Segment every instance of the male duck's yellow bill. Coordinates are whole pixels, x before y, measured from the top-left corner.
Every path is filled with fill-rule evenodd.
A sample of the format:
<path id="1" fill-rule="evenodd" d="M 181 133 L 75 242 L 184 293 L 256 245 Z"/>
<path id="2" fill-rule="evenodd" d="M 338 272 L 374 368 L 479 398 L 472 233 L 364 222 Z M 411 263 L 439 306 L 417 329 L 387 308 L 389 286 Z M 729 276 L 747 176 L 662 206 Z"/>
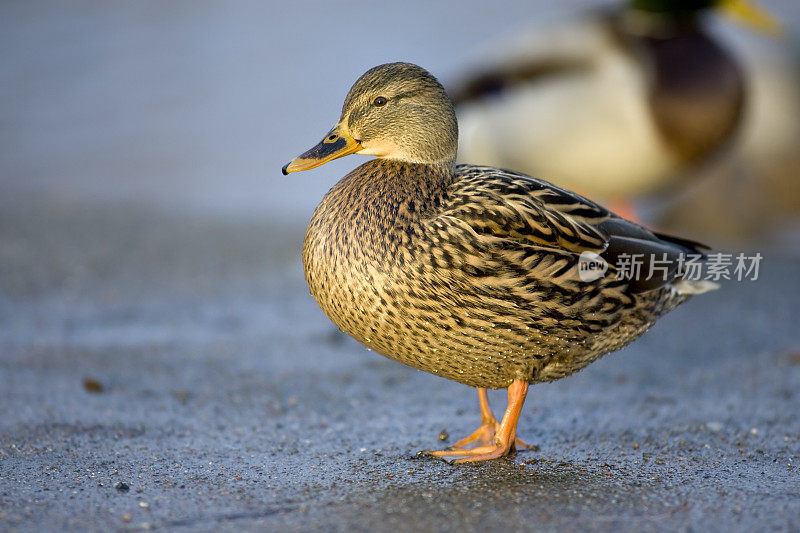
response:
<path id="1" fill-rule="evenodd" d="M 360 151 L 362 148 L 361 144 L 353 138 L 342 124 L 337 124 L 323 139 L 322 141 L 312 148 L 294 159 L 282 168 L 282 172 L 285 176 L 291 172 L 307 170 L 317 167 L 337 158 Z"/>
<path id="2" fill-rule="evenodd" d="M 783 28 L 781 24 L 775 17 L 751 0 L 720 0 L 718 5 L 721 10 L 731 17 L 759 31 L 772 35 L 779 35 L 783 32 Z"/>

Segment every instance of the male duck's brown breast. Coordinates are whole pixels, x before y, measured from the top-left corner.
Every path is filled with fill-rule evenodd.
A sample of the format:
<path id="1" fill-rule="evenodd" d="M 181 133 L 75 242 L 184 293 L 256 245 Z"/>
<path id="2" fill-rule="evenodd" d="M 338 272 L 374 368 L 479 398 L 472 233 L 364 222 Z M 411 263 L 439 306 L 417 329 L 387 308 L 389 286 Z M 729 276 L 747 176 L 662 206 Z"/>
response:
<path id="1" fill-rule="evenodd" d="M 651 72 L 649 103 L 657 129 L 668 147 L 677 158 L 686 163 L 692 163 L 708 155 L 729 140 L 740 122 L 744 105 L 744 82 L 739 68 L 731 55 L 712 40 L 699 31 L 688 31 L 664 38 L 643 37 L 638 40 L 647 72 Z"/>

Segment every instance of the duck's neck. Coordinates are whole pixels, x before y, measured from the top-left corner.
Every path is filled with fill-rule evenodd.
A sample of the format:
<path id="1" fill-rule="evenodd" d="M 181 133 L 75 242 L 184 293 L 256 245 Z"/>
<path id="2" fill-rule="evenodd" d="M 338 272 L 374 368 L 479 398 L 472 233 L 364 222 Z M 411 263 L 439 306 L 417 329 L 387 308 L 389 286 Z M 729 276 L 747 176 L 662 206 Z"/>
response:
<path id="1" fill-rule="evenodd" d="M 396 225 L 414 221 L 436 210 L 441 203 L 442 198 L 455 178 L 455 167 L 453 162 L 434 164 L 417 164 L 385 159 L 374 159 L 363 164 L 345 177 L 337 186 L 342 188 L 337 195 L 348 198 L 348 209 L 353 217 L 367 217 L 374 222 L 381 221 L 387 224 Z"/>
<path id="2" fill-rule="evenodd" d="M 624 33 L 640 37 L 663 38 L 669 38 L 677 34 L 696 33 L 703 33 L 702 14 L 697 12 L 665 13 L 655 13 L 634 9 L 629 9 L 620 13 L 619 23 L 621 23 Z"/>

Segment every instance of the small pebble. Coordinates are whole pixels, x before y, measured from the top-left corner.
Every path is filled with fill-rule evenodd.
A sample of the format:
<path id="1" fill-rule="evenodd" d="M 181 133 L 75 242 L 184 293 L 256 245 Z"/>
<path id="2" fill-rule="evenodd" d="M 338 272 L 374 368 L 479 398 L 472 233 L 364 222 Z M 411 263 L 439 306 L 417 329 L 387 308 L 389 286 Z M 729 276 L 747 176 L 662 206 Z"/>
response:
<path id="1" fill-rule="evenodd" d="M 122 515 L 122 520 L 127 523 L 131 521 L 132 520 L 132 516 L 129 514 L 126 514 Z"/>
<path id="2" fill-rule="evenodd" d="M 85 378 L 83 381 L 83 386 L 86 391 L 92 393 L 102 393 L 104 389 L 103 385 L 98 380 L 90 378 Z"/>
<path id="3" fill-rule="evenodd" d="M 438 436 L 438 440 L 443 441 L 445 441 L 449 439 L 449 434 L 446 429 L 443 429 Z"/>
<path id="4" fill-rule="evenodd" d="M 119 482 L 118 482 L 114 485 L 115 489 L 121 492 L 127 492 L 131 489 L 127 483 L 121 481 Z"/>

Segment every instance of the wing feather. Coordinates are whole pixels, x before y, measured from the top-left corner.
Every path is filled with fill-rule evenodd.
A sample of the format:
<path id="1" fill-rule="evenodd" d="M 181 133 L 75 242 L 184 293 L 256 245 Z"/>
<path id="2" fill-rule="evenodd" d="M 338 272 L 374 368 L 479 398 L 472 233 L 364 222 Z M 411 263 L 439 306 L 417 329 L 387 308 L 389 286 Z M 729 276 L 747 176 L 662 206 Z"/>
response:
<path id="1" fill-rule="evenodd" d="M 459 220 L 478 234 L 488 235 L 553 252 L 579 255 L 587 251 L 599 254 L 613 267 L 624 254 L 641 257 L 641 274 L 628 282 L 631 292 L 643 292 L 659 288 L 681 277 L 681 255 L 701 253 L 702 245 L 691 241 L 655 233 L 640 225 L 620 217 L 601 206 L 577 194 L 542 180 L 510 171 L 476 165 L 458 165 L 458 177 L 439 215 Z M 655 260 L 669 265 L 667 275 L 651 276 Z"/>

